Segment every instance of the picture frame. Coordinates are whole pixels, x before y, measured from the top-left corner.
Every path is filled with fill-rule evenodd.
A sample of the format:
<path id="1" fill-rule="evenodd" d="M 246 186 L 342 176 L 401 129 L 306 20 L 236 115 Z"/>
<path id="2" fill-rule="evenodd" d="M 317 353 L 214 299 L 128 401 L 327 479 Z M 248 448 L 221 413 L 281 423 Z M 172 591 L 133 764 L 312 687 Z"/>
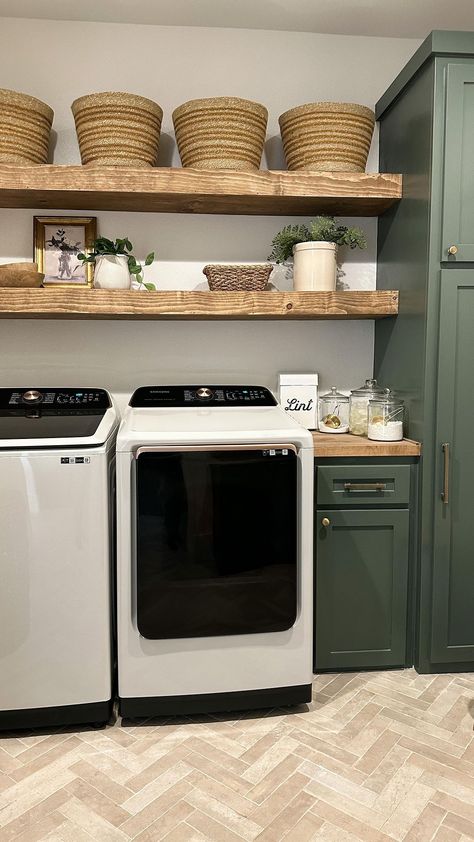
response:
<path id="1" fill-rule="evenodd" d="M 90 289 L 93 284 L 93 264 L 89 263 L 84 264 L 76 259 L 78 253 L 91 251 L 97 232 L 97 217 L 66 216 L 62 217 L 35 216 L 33 237 L 34 241 L 34 260 L 38 266 L 38 271 L 44 273 L 43 287 L 79 288 Z"/>

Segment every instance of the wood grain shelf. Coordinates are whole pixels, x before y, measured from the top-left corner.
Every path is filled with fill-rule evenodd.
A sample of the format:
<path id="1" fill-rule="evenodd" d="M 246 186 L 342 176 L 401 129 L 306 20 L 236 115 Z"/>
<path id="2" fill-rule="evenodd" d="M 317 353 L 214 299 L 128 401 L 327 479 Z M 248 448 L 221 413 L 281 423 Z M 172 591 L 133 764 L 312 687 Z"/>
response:
<path id="1" fill-rule="evenodd" d="M 398 315 L 398 291 L 294 292 L 249 292 L 172 291 L 156 292 L 116 291 L 88 289 L 50 289 L 0 289 L 0 318 L 115 319 L 202 319 L 282 319 L 286 320 L 305 319 L 375 319 Z"/>
<path id="2" fill-rule="evenodd" d="M 314 452 L 315 458 L 336 457 L 394 457 L 421 456 L 421 443 L 408 439 L 394 442 L 385 442 L 371 441 L 364 437 L 347 434 L 332 434 L 313 432 Z"/>
<path id="3" fill-rule="evenodd" d="M 338 215 L 361 216 L 378 216 L 402 197 L 402 176 L 397 174 L 288 171 L 205 171 L 188 168 L 167 168 L 133 169 L 118 167 L 102 167 L 55 165 L 25 166 L 0 165 L 0 207 L 20 208 L 124 211 L 280 215 L 310 215 L 322 212 Z"/>

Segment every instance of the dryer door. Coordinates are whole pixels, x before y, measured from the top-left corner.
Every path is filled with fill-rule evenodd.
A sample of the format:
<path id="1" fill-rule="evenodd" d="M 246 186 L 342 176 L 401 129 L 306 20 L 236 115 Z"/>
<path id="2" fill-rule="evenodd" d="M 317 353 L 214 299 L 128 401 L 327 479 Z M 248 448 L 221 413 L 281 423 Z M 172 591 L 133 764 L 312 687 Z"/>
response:
<path id="1" fill-rule="evenodd" d="M 136 533 L 137 623 L 140 634 L 149 639 L 185 638 L 279 632 L 289 629 L 295 622 L 297 611 L 297 545 L 298 457 L 294 445 L 275 444 L 220 447 L 157 448 L 141 449 L 137 452 L 136 473 L 137 526 Z"/>

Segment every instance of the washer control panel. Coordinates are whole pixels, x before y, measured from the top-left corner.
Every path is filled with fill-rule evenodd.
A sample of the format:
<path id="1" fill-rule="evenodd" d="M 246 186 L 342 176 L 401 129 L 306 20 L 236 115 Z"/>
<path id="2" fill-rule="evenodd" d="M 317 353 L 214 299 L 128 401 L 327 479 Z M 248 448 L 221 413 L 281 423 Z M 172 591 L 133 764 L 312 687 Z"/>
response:
<path id="1" fill-rule="evenodd" d="M 54 388 L 26 388 L 0 389 L 0 410 L 24 410 L 29 407 L 40 407 L 45 410 L 52 409 L 56 411 L 75 409 L 79 411 L 104 410 L 110 406 L 110 400 L 106 391 L 101 389 L 78 389 L 64 388 L 60 389 Z"/>
<path id="2" fill-rule="evenodd" d="M 267 388 L 260 386 L 250 386 L 194 385 L 192 386 L 156 386 L 142 387 L 135 391 L 130 401 L 130 406 L 135 407 L 167 408 L 171 407 L 180 408 L 204 406 L 220 407 L 243 406 L 275 406 L 277 402 L 272 394 Z"/>

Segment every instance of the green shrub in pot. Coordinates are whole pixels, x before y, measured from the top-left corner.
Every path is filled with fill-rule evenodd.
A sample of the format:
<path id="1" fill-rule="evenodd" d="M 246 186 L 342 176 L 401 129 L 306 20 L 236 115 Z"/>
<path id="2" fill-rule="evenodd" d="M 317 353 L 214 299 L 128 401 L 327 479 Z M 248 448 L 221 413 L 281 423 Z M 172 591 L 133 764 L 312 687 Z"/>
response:
<path id="1" fill-rule="evenodd" d="M 304 223 L 286 226 L 273 237 L 271 254 L 268 259 L 276 263 L 282 263 L 294 257 L 294 288 L 298 291 L 333 291 L 336 287 L 337 259 L 337 247 L 343 245 L 352 248 L 366 248 L 366 238 L 361 229 L 338 224 L 334 217 L 319 215 L 308 223 Z"/>

